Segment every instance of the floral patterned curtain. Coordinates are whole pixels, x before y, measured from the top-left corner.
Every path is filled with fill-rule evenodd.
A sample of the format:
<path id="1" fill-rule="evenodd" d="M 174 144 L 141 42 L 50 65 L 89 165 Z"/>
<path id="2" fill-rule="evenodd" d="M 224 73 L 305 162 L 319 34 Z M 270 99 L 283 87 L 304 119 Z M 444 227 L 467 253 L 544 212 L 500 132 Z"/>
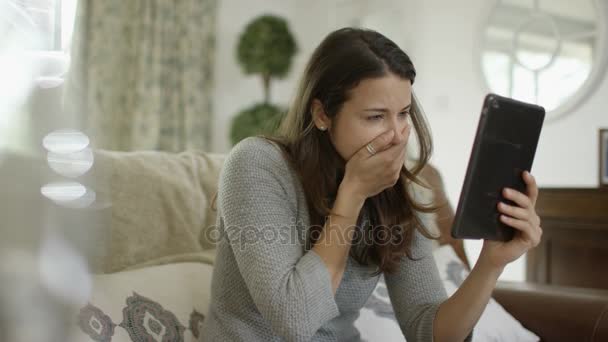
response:
<path id="1" fill-rule="evenodd" d="M 65 89 L 65 108 L 83 119 L 82 128 L 91 135 L 93 147 L 114 150 L 152 150 L 179 151 L 190 148 L 210 150 L 211 135 L 213 69 L 215 42 L 215 24 L 218 0 L 79 0 L 75 22 L 71 69 Z"/>

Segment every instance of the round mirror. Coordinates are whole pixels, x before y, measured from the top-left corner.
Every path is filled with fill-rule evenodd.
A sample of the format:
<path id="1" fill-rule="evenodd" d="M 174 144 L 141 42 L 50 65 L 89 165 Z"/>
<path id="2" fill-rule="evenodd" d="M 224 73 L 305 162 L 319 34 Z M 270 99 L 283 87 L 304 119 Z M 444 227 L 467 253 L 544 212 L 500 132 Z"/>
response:
<path id="1" fill-rule="evenodd" d="M 565 0 L 496 0 L 491 3 L 485 20 L 480 31 L 480 49 L 477 55 L 484 85 L 487 91 L 543 106 L 547 110 L 546 121 L 550 122 L 574 112 L 576 107 L 585 97 L 591 93 L 603 74 L 606 62 L 606 13 L 605 4 L 592 0 L 569 1 Z"/>

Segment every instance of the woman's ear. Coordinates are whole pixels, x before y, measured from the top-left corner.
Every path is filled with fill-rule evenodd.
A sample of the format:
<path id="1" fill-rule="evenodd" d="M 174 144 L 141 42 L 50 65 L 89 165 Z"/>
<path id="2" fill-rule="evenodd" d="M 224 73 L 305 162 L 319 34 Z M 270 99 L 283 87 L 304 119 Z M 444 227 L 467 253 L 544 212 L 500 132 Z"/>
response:
<path id="1" fill-rule="evenodd" d="M 326 130 L 331 128 L 331 119 L 328 117 L 320 100 L 314 98 L 311 105 L 311 113 L 313 121 L 318 129 L 322 130 Z"/>

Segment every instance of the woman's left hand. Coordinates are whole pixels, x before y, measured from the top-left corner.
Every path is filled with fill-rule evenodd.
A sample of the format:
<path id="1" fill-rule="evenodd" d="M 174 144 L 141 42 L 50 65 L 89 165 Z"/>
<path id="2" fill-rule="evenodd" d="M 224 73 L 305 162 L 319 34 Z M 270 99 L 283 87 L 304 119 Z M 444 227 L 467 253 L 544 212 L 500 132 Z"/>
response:
<path id="1" fill-rule="evenodd" d="M 538 196 L 538 188 L 534 178 L 529 172 L 523 171 L 523 178 L 527 186 L 527 195 L 513 189 L 503 188 L 503 196 L 517 204 L 517 206 L 511 206 L 501 201 L 498 205 L 498 210 L 501 214 L 500 219 L 504 224 L 515 228 L 515 234 L 512 240 L 506 242 L 489 240 L 484 240 L 482 249 L 479 260 L 487 263 L 491 266 L 497 268 L 502 269 L 509 263 L 517 259 L 522 255 L 539 244 L 542 234 L 541 221 L 535 210 L 535 207 Z"/>

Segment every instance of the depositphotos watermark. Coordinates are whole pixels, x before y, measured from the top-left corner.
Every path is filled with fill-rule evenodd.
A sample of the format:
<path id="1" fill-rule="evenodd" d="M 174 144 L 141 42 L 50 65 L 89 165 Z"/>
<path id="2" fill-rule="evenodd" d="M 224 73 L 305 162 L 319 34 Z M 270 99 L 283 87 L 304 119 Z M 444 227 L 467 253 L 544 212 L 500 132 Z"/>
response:
<path id="1" fill-rule="evenodd" d="M 382 225 L 366 225 L 362 226 L 354 225 L 346 227 L 334 224 L 308 226 L 294 221 L 290 224 L 242 225 L 231 225 L 211 226 L 204 230 L 203 235 L 204 240 L 213 244 L 217 244 L 227 238 L 233 248 L 268 247 L 279 245 L 304 245 L 309 237 L 316 241 L 316 244 L 336 245 L 358 244 L 383 246 L 392 244 L 399 245 L 403 243 L 405 230 L 397 224 L 392 228 Z M 319 238 L 324 234 L 324 239 Z"/>

